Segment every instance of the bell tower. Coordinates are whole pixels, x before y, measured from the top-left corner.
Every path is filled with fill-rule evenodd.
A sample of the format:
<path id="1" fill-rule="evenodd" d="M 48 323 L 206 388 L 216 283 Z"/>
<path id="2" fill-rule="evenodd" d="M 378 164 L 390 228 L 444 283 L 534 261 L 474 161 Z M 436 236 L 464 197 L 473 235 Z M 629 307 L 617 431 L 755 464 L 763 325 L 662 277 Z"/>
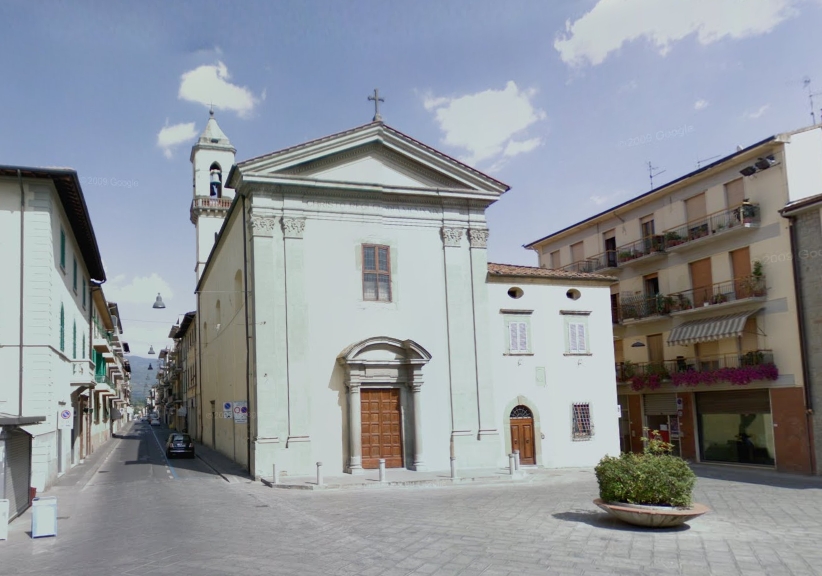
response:
<path id="1" fill-rule="evenodd" d="M 236 151 L 217 123 L 212 108 L 206 127 L 192 149 L 190 159 L 193 169 L 193 199 L 190 212 L 191 222 L 196 226 L 196 245 L 197 257 L 195 269 L 198 282 L 227 212 L 233 200 L 235 193 L 233 189 L 225 188 L 225 182 L 229 172 L 234 163 Z"/>

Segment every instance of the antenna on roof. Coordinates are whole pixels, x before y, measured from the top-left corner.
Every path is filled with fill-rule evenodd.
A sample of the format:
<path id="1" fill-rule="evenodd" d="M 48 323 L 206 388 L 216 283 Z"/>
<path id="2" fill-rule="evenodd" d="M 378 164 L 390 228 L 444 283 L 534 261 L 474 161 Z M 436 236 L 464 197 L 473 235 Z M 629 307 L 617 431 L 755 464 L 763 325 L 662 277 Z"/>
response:
<path id="1" fill-rule="evenodd" d="M 810 108 L 810 112 L 812 119 L 812 124 L 816 126 L 816 121 L 814 108 L 813 97 L 822 95 L 822 92 L 812 92 L 811 85 L 811 78 L 807 76 L 803 78 L 803 88 L 807 89 L 809 101 Z M 821 118 L 822 116 L 822 110 L 820 110 Z"/>
<path id="2" fill-rule="evenodd" d="M 698 158 L 697 163 L 697 169 L 701 168 L 703 163 L 706 163 L 710 161 L 721 157 L 721 155 L 717 155 L 712 157 L 704 159 L 699 160 Z M 742 147 L 738 147 L 739 150 Z"/>
<path id="3" fill-rule="evenodd" d="M 654 177 L 665 172 L 667 170 L 655 171 L 659 168 L 652 165 L 651 161 L 648 161 L 647 166 L 648 164 L 648 169 L 650 181 L 651 189 L 652 190 L 654 189 L 653 180 Z"/>

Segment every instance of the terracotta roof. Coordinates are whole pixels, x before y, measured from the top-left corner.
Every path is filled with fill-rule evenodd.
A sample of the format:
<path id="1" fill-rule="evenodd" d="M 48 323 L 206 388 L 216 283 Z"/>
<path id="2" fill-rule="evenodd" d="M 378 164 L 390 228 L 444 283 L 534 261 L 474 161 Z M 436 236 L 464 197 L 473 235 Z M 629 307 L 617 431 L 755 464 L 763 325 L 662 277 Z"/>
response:
<path id="1" fill-rule="evenodd" d="M 618 280 L 614 277 L 600 274 L 589 273 L 573 272 L 561 270 L 536 267 L 493 263 L 488 263 L 488 271 L 491 276 L 507 276 L 536 277 L 557 279 L 578 280 L 606 280 L 614 282 Z"/>

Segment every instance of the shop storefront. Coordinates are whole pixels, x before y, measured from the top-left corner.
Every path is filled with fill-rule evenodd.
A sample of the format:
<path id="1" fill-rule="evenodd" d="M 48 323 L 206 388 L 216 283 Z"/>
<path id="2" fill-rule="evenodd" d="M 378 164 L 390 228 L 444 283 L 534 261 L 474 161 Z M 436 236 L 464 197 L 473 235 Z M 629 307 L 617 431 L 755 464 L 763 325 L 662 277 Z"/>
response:
<path id="1" fill-rule="evenodd" d="M 677 456 L 681 454 L 678 411 L 678 405 L 675 393 L 667 394 L 643 394 L 643 407 L 645 416 L 644 425 L 650 431 L 657 431 L 663 441 L 671 443 L 673 447 L 672 453 Z"/>
<path id="2" fill-rule="evenodd" d="M 769 391 L 765 390 L 753 390 L 702 392 L 696 394 L 700 457 L 703 462 L 720 462 L 771 466 L 775 464 L 774 436 Z"/>

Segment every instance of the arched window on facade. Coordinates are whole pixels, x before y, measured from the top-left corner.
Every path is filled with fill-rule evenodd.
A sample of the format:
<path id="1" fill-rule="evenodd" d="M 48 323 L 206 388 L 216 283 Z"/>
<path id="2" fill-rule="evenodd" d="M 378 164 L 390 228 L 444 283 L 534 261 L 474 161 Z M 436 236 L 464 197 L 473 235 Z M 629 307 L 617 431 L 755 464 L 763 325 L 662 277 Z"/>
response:
<path id="1" fill-rule="evenodd" d="M 210 168 L 210 197 L 222 198 L 222 174 L 220 165 L 214 161 Z"/>

